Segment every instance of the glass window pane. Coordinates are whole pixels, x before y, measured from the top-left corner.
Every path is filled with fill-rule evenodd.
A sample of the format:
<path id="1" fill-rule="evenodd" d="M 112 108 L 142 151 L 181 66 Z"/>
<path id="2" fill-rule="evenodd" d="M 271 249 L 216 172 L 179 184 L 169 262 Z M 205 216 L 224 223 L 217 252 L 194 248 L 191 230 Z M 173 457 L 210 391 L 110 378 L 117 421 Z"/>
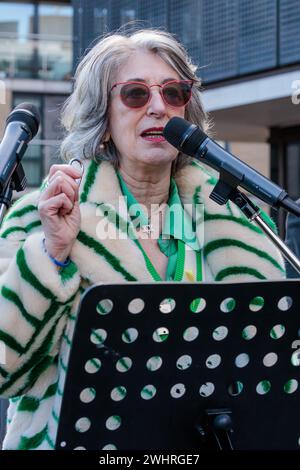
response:
<path id="1" fill-rule="evenodd" d="M 34 5 L 29 3 L 2 2 L 0 4 L 0 33 L 12 33 L 19 37 L 26 37 L 33 32 Z"/>
<path id="2" fill-rule="evenodd" d="M 94 8 L 94 35 L 97 36 L 103 35 L 108 28 L 108 9 L 106 8 Z"/>
<path id="3" fill-rule="evenodd" d="M 287 160 L 286 164 L 287 172 L 287 189 L 290 197 L 294 199 L 298 199 L 300 195 L 300 142 L 296 142 L 287 145 L 286 150 L 286 154 Z"/>
<path id="4" fill-rule="evenodd" d="M 32 41 L 28 38 L 34 31 L 34 5 L 27 3 L 5 2 L 0 2 L 0 78 L 17 76 L 21 78 L 30 78 L 32 74 L 33 63 L 34 59 Z"/>
<path id="5" fill-rule="evenodd" d="M 39 159 L 33 160 L 29 160 L 25 158 L 22 161 L 22 166 L 23 166 L 27 181 L 28 185 L 28 187 L 37 186 L 41 184 L 42 177 L 41 170 L 41 160 Z M 31 145 L 30 144 L 26 153 L 28 156 L 29 150 L 32 146 L 33 145 Z M 41 150 L 41 146 L 39 146 L 40 148 Z"/>
<path id="6" fill-rule="evenodd" d="M 39 68 L 38 77 L 42 79 L 55 80 L 67 80 L 71 78 L 72 72 L 72 41 L 73 7 L 64 4 L 43 2 L 38 5 L 38 29 L 40 37 L 38 44 Z"/>
<path id="7" fill-rule="evenodd" d="M 72 24 L 73 8 L 64 4 L 49 4 L 43 3 L 39 4 L 38 15 L 39 29 L 39 34 L 43 35 L 52 36 L 63 36 L 72 37 Z"/>

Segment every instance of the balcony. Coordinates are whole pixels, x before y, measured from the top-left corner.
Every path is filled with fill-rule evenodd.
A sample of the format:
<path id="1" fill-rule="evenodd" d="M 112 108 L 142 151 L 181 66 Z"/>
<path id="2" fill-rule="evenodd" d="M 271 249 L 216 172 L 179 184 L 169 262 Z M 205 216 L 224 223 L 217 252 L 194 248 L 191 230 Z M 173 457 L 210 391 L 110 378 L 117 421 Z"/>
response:
<path id="1" fill-rule="evenodd" d="M 55 38 L 48 36 L 36 34 L 31 34 L 26 37 L 21 37 L 13 33 L 0 33 L 0 79 L 9 78 L 44 79 L 45 80 L 70 80 L 72 75 L 73 43 L 72 38 L 67 36 L 55 37 Z"/>

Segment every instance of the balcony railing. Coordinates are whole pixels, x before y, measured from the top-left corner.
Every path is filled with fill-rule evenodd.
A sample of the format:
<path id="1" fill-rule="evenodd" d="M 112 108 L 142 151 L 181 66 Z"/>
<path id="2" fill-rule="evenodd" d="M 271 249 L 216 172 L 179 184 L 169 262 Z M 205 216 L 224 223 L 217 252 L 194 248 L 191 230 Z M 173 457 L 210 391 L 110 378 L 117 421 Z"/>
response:
<path id="1" fill-rule="evenodd" d="M 73 44 L 72 38 L 66 36 L 56 37 L 55 38 L 47 36 L 33 34 L 26 37 L 21 37 L 14 34 L 4 33 L 0 33 L 0 78 L 30 78 L 50 80 L 70 80 L 72 72 Z"/>

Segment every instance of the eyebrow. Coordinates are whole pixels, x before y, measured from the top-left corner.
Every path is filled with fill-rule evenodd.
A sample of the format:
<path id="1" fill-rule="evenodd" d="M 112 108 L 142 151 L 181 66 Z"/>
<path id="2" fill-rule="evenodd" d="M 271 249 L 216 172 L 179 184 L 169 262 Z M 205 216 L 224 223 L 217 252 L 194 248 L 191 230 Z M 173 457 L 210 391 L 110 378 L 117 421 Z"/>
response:
<path id="1" fill-rule="evenodd" d="M 129 81 L 137 82 L 146 83 L 146 80 L 141 78 L 135 77 L 137 78 L 129 78 L 129 79 L 125 81 L 127 82 L 131 82 Z M 170 78 L 167 78 L 161 81 L 161 84 L 168 83 L 166 82 L 173 81 L 177 80 L 179 79 L 172 77 L 168 77 Z"/>

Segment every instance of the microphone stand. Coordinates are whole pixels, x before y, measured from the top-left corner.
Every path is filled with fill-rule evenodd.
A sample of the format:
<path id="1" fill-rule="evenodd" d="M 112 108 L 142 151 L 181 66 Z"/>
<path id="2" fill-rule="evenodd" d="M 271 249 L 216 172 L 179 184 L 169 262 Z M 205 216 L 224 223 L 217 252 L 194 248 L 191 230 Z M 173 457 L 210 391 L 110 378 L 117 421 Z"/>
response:
<path id="1" fill-rule="evenodd" d="M 257 224 L 272 241 L 282 253 L 285 258 L 286 258 L 300 275 L 300 261 L 290 249 L 286 245 L 280 238 L 269 226 L 263 219 L 260 215 L 260 209 L 243 193 L 236 189 L 232 191 L 232 195 L 228 198 L 236 204 L 247 217 L 251 221 L 255 221 Z"/>
<path id="2" fill-rule="evenodd" d="M 277 247 L 298 273 L 300 274 L 300 260 L 295 255 L 272 229 L 268 225 L 262 218 L 260 215 L 260 210 L 244 193 L 237 189 L 239 182 L 234 176 L 224 172 L 209 197 L 221 205 L 226 203 L 229 199 L 236 204 L 250 221 L 255 221 L 258 225 Z"/>
<path id="3" fill-rule="evenodd" d="M 13 173 L 11 178 L 8 182 L 5 188 L 0 195 L 0 228 L 4 217 L 11 204 L 12 195 L 14 190 L 18 192 L 22 191 L 27 187 L 27 182 L 23 167 L 20 162 L 16 167 Z"/>

